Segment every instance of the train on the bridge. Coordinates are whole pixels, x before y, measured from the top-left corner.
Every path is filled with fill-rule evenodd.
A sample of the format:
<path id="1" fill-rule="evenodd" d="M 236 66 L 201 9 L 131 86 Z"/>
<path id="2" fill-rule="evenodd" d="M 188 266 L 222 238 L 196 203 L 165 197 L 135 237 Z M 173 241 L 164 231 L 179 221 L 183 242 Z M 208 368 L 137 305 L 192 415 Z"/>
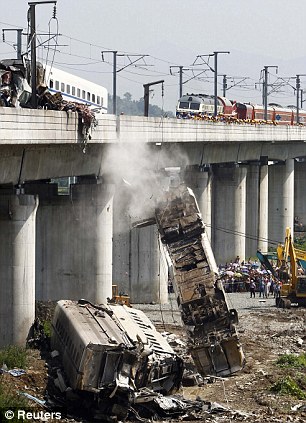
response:
<path id="1" fill-rule="evenodd" d="M 211 119 L 222 120 L 229 122 L 264 123 L 270 123 L 276 125 L 295 125 L 297 121 L 297 109 L 293 106 L 289 106 L 285 108 L 278 104 L 270 103 L 267 109 L 267 120 L 264 119 L 264 106 L 250 103 L 242 103 L 230 100 L 224 97 L 218 96 L 217 101 L 217 117 L 213 119 L 214 111 L 214 96 L 203 94 L 185 94 L 179 100 L 176 109 L 176 118 L 204 119 L 211 120 Z M 306 110 L 299 109 L 299 125 L 306 125 Z"/>
<path id="2" fill-rule="evenodd" d="M 81 103 L 86 105 L 96 112 L 107 113 L 108 103 L 108 94 L 107 89 L 97 84 L 64 71 L 47 65 L 45 67 L 45 82 L 50 92 L 53 93 L 60 92 L 64 100 L 74 102 Z"/>

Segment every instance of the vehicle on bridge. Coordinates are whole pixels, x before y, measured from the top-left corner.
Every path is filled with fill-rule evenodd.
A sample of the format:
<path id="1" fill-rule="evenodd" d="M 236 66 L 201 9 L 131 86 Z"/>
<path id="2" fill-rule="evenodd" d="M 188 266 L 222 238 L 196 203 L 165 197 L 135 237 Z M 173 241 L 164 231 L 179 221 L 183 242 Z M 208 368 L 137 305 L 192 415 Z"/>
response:
<path id="1" fill-rule="evenodd" d="M 64 100 L 80 103 L 87 105 L 88 107 L 96 112 L 107 113 L 108 101 L 108 94 L 107 89 L 97 84 L 64 71 L 47 65 L 45 67 L 45 82 L 50 92 L 54 94 L 55 93 L 60 92 Z"/>
<path id="2" fill-rule="evenodd" d="M 217 107 L 217 116 L 216 120 L 224 120 L 228 122 L 242 122 L 254 124 L 259 123 L 270 123 L 276 125 L 292 125 L 296 124 L 296 107 L 290 106 L 285 108 L 278 104 L 274 103 L 269 103 L 267 110 L 267 122 L 264 118 L 264 106 L 256 104 L 236 102 L 223 97 L 218 96 Z M 203 94 L 186 94 L 181 97 L 177 103 L 176 114 L 176 118 L 212 119 L 214 112 L 214 96 Z M 306 124 L 306 110 L 299 109 L 299 124 Z"/>

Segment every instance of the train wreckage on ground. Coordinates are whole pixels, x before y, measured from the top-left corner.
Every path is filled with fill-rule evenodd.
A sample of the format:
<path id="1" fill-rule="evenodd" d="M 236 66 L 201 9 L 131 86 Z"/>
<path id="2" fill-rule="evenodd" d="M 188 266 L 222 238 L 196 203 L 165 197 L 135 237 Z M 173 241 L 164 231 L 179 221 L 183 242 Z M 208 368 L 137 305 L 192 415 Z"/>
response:
<path id="1" fill-rule="evenodd" d="M 148 398 L 157 395 L 168 395 L 174 393 L 180 388 L 183 374 L 183 362 L 142 311 L 119 304 L 94 305 L 85 300 L 76 301 L 62 300 L 56 306 L 53 322 L 52 349 L 59 351 L 65 373 L 70 387 L 77 392 L 90 394 L 105 415 L 127 412 L 129 407 L 148 402 Z M 190 189 L 182 184 L 177 187 L 171 187 L 157 207 L 155 213 L 155 219 L 163 242 L 171 259 L 173 270 L 173 283 L 184 327 L 188 336 L 188 350 L 192 357 L 199 373 L 203 376 L 225 376 L 230 375 L 242 369 L 245 359 L 236 331 L 237 311 L 229 309 L 221 282 L 218 277 L 217 268 L 194 195 Z"/>
<path id="2" fill-rule="evenodd" d="M 183 371 L 183 361 L 173 350 L 166 340 L 155 328 L 149 319 L 142 311 L 123 305 L 115 304 L 95 305 L 85 300 L 76 301 L 62 300 L 57 303 L 52 324 L 52 329 L 51 345 L 53 350 L 59 352 L 62 364 L 69 386 L 77 393 L 90 395 L 91 400 L 104 415 L 119 414 L 126 415 L 130 405 L 138 401 L 142 389 L 147 389 L 151 394 L 170 394 L 175 392 L 180 388 Z"/>

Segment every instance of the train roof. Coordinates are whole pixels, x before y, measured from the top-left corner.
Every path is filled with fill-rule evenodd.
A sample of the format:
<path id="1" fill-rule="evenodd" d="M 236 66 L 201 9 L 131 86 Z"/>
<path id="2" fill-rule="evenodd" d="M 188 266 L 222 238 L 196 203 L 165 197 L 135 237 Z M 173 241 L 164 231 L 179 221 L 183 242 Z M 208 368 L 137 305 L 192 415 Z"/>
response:
<path id="1" fill-rule="evenodd" d="M 214 103 L 214 96 L 205 94 L 185 94 L 187 95 L 183 95 L 179 100 L 179 102 L 188 102 L 201 103 L 213 105 Z M 219 105 L 222 104 L 219 97 L 218 98 L 218 103 Z"/>
<path id="2" fill-rule="evenodd" d="M 50 79 L 57 80 L 73 85 L 81 89 L 85 89 L 87 91 L 100 92 L 101 95 L 107 95 L 107 89 L 104 87 L 98 84 L 80 77 L 73 74 L 54 67 L 53 66 L 45 65 L 45 81 L 48 86 Z"/>
<path id="3" fill-rule="evenodd" d="M 89 303 L 79 304 L 78 302 L 69 300 L 60 300 L 57 304 L 55 312 L 53 325 L 57 328 L 57 320 L 70 326 L 64 328 L 68 331 L 76 332 L 84 344 L 85 345 L 93 345 L 105 348 L 105 345 L 112 347 L 116 347 L 121 344 L 133 347 L 133 345 L 126 336 L 125 332 L 118 330 L 118 326 L 109 314 L 101 309 L 95 307 Z"/>
<path id="4" fill-rule="evenodd" d="M 95 345 L 95 348 L 105 348 L 106 345 L 113 349 L 119 345 L 125 345 L 129 348 L 133 348 L 140 340 L 144 345 L 148 345 L 151 350 L 162 353 L 175 354 L 173 350 L 163 336 L 157 331 L 152 323 L 142 311 L 121 305 L 104 305 L 96 306 L 83 300 L 79 303 L 75 301 L 67 300 L 62 300 L 57 303 L 53 325 L 56 327 L 56 320 L 64 321 L 61 311 L 67 318 L 67 324 L 71 325 L 69 329 L 73 329 L 83 341 L 84 345 Z"/>

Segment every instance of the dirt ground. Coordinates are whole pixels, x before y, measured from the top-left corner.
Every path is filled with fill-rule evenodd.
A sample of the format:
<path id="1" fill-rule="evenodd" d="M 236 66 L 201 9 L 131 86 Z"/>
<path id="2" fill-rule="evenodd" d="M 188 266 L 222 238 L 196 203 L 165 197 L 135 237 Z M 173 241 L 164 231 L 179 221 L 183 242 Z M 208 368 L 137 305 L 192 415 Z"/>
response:
<path id="1" fill-rule="evenodd" d="M 271 306 L 270 308 L 246 309 L 240 313 L 238 329 L 240 339 L 246 358 L 246 365 L 242 371 L 228 378 L 222 379 L 205 379 L 200 385 L 182 387 L 179 393 L 187 399 L 194 399 L 198 398 L 221 405 L 227 409 L 213 413 L 204 413 L 200 415 L 190 413 L 171 420 L 172 422 L 185 421 L 230 422 L 238 421 L 255 422 L 301 422 L 306 422 L 306 400 L 300 400 L 290 395 L 282 395 L 271 392 L 271 387 L 285 376 L 289 374 L 298 381 L 306 394 L 306 368 L 296 369 L 281 367 L 275 364 L 278 357 L 284 354 L 301 354 L 306 352 L 306 310 L 293 308 L 284 311 Z M 9 392 L 25 392 L 42 400 L 46 398 L 46 391 L 50 391 L 52 380 L 48 375 L 48 365 L 38 349 L 32 349 L 29 354 L 30 362 L 26 374 L 15 378 L 9 374 L 3 374 L 1 378 Z M 178 344 L 174 339 L 173 346 L 184 358 L 187 367 L 192 374 L 195 369 L 181 341 L 186 340 L 184 332 L 178 325 L 166 324 L 156 325 L 160 331 L 174 333 L 179 340 Z M 69 422 L 86 420 L 67 417 L 59 420 Z M 30 400 L 29 405 L 40 409 L 38 405 Z M 158 421 L 169 421 L 164 418 Z"/>

